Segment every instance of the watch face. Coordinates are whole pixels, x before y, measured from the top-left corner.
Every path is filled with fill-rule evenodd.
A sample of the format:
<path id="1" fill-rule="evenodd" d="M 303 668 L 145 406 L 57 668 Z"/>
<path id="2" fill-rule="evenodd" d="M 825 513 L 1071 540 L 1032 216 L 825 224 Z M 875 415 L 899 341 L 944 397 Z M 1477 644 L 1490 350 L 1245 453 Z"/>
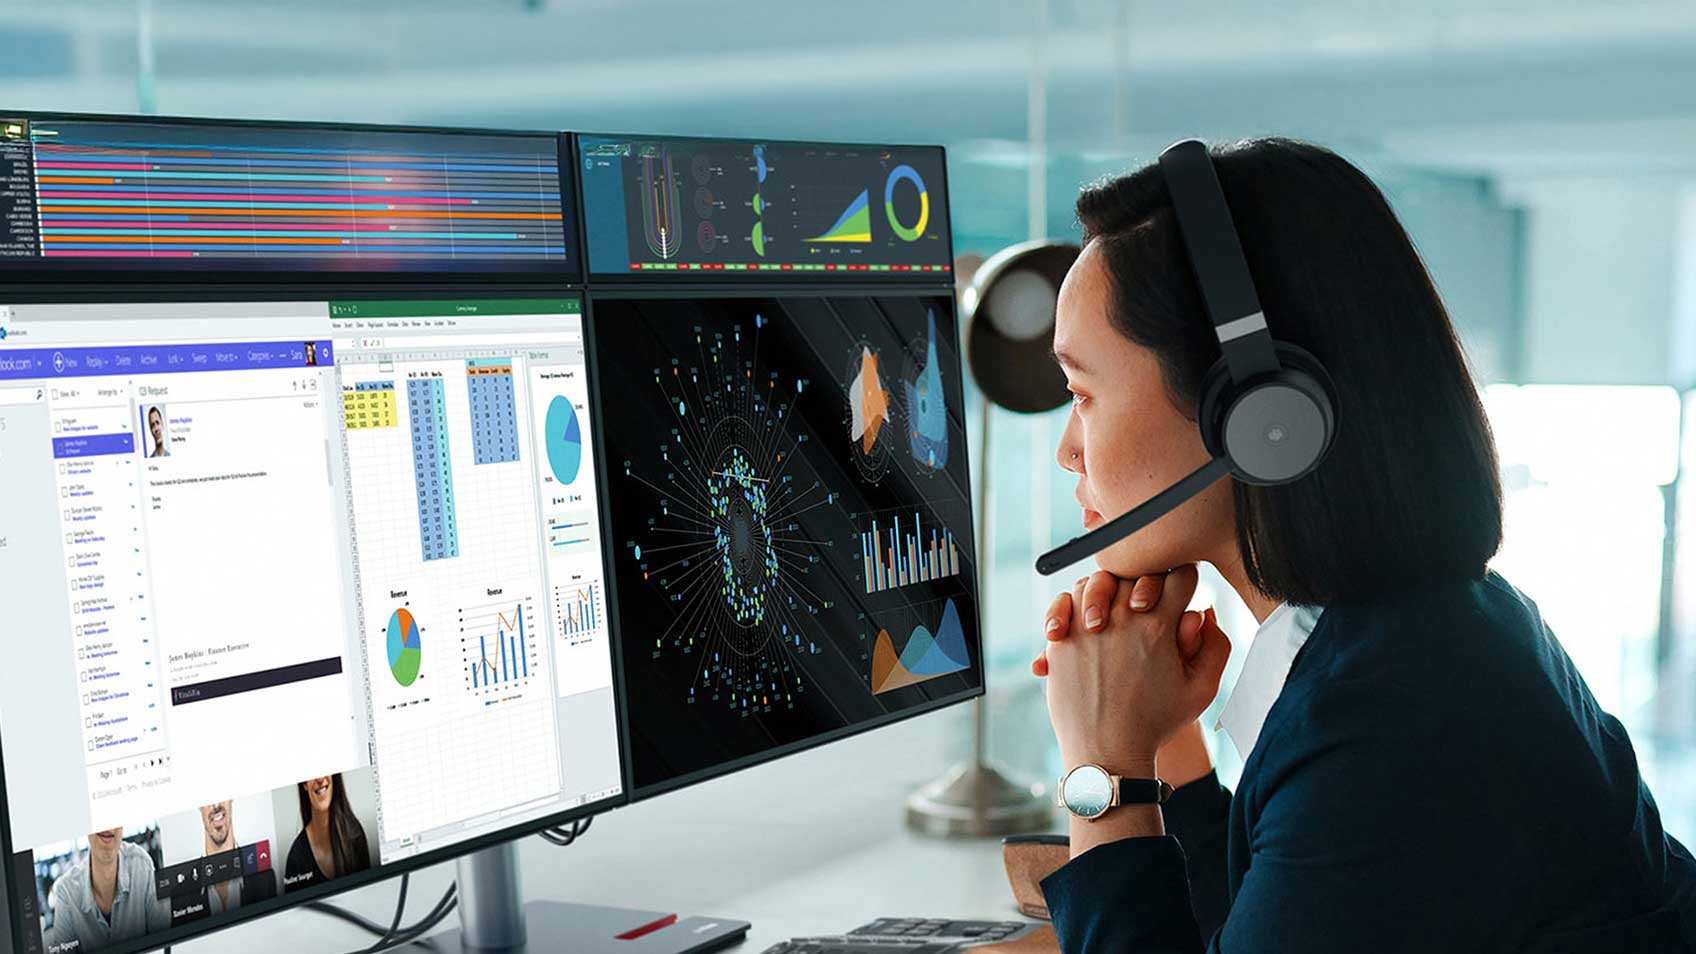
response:
<path id="1" fill-rule="evenodd" d="M 1074 768 L 1067 774 L 1062 783 L 1062 796 L 1064 804 L 1069 811 L 1081 817 L 1092 818 L 1101 815 L 1111 806 L 1113 793 L 1111 780 L 1107 772 L 1098 766 L 1085 764 Z"/>

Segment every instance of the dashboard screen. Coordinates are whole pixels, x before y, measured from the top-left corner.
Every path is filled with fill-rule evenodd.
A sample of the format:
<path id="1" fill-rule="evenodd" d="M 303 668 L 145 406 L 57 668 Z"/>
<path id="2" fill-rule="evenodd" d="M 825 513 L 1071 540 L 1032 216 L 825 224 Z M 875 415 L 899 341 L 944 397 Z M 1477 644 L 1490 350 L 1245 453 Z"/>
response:
<path id="1" fill-rule="evenodd" d="M 0 270 L 258 271 L 387 272 L 424 271 L 576 274 L 575 232 L 561 175 L 558 136 L 546 134 L 479 134 L 261 124 L 6 116 L 0 112 Z"/>
<path id="2" fill-rule="evenodd" d="M 601 275 L 737 279 L 753 275 L 817 280 L 943 278 L 951 272 L 950 230 L 942 148 L 715 140 L 665 139 L 580 135 L 577 144 L 591 272 Z"/>
<path id="3" fill-rule="evenodd" d="M 696 780 L 982 691 L 982 673 L 960 361 L 951 296 L 807 296 L 752 298 L 609 298 L 594 300 L 594 343 L 602 380 L 622 382 L 617 414 L 609 405 L 603 430 L 631 766 L 636 796 Z"/>

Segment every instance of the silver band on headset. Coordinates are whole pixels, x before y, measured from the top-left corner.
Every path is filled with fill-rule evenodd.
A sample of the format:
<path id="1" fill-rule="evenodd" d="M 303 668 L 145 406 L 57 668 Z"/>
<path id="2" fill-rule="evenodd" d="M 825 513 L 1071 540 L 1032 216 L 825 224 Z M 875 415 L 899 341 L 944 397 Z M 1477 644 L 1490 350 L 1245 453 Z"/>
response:
<path id="1" fill-rule="evenodd" d="M 1263 331 L 1268 328 L 1263 311 L 1256 311 L 1240 318 L 1232 320 L 1216 326 L 1217 337 L 1221 344 L 1233 339 Z"/>

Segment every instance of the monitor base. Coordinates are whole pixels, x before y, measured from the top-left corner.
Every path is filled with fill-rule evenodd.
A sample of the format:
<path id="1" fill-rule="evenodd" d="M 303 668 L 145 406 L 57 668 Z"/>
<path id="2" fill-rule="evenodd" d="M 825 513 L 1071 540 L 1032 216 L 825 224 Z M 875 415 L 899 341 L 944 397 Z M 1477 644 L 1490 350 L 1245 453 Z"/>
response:
<path id="1" fill-rule="evenodd" d="M 523 902 L 515 843 L 507 842 L 459 857 L 455 865 L 460 927 L 433 934 L 418 942 L 441 954 L 677 954 L 703 954 L 742 940 L 750 926 L 746 921 L 682 916 L 666 912 L 549 901 Z"/>
<path id="2" fill-rule="evenodd" d="M 716 918 L 674 916 L 663 912 L 548 901 L 531 901 L 522 907 L 526 938 L 516 946 L 480 947 L 466 944 L 458 927 L 428 936 L 429 949 L 437 954 L 650 954 L 704 954 L 741 941 L 750 927 L 749 922 Z"/>

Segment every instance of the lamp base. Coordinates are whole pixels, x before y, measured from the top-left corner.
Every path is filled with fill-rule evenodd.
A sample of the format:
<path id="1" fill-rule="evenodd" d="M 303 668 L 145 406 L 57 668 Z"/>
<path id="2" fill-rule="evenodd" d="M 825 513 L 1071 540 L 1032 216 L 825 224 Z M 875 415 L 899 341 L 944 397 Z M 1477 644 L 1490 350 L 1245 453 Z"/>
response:
<path id="1" fill-rule="evenodd" d="M 910 795 L 906 802 L 906 820 L 909 828 L 924 835 L 941 838 L 995 837 L 1048 830 L 1053 820 L 1053 807 L 1040 784 L 1015 782 L 993 765 L 981 762 L 963 762 L 953 767 L 940 778 Z"/>

